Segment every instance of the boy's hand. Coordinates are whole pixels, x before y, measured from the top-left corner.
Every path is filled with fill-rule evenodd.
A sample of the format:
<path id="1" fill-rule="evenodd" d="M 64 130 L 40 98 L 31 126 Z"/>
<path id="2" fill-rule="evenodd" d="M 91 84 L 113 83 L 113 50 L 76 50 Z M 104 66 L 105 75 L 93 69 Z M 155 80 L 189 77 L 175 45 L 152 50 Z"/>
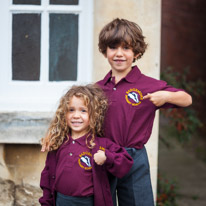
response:
<path id="1" fill-rule="evenodd" d="M 94 160 L 97 165 L 103 165 L 105 162 L 107 157 L 106 156 L 104 151 L 100 150 L 98 150 L 97 153 L 94 154 Z"/>
<path id="2" fill-rule="evenodd" d="M 145 99 L 149 99 L 154 105 L 159 107 L 160 106 L 161 106 L 166 103 L 170 92 L 166 91 L 159 91 L 152 93 L 148 93 L 147 95 L 142 98 Z"/>
<path id="3" fill-rule="evenodd" d="M 181 107 L 186 107 L 192 104 L 192 97 L 187 93 L 183 91 L 172 92 L 170 91 L 158 91 L 150 94 L 149 92 L 145 97 L 144 95 L 143 99 L 148 99 L 156 106 L 161 106 L 166 103 L 170 103 Z"/>

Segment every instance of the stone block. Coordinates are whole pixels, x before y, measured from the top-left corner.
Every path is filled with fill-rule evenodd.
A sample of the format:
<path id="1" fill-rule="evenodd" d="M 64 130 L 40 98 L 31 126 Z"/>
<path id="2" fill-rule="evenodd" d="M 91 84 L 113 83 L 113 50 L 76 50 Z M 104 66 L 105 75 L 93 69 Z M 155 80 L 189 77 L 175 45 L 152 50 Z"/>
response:
<path id="1" fill-rule="evenodd" d="M 40 188 L 36 187 L 27 184 L 25 185 L 18 185 L 16 186 L 15 195 L 15 206 L 39 206 L 39 198 L 42 196 L 42 192 Z"/>
<path id="2" fill-rule="evenodd" d="M 1 178 L 0 179 L 0 206 L 13 206 L 14 204 L 14 199 L 15 187 L 14 183 L 10 180 L 5 180 Z"/>

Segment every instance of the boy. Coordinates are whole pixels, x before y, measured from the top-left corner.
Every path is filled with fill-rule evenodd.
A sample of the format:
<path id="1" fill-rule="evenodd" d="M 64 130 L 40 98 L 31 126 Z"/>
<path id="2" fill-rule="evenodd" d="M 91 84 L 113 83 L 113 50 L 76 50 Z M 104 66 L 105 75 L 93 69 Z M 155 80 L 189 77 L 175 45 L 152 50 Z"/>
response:
<path id="1" fill-rule="evenodd" d="M 182 90 L 174 88 L 163 81 L 154 79 L 144 75 L 140 71 L 137 66 L 132 67 L 132 63 L 143 55 L 146 49 L 147 45 L 144 40 L 141 29 L 136 23 L 123 19 L 117 18 L 105 26 L 101 31 L 99 37 L 99 50 L 107 59 L 111 67 L 111 71 L 101 81 L 97 82 L 105 92 L 110 102 L 105 121 L 105 136 L 121 146 L 125 147 L 128 152 L 132 157 L 134 161 L 133 166 L 128 174 L 124 177 L 120 179 L 111 177 L 111 188 L 113 195 L 114 206 L 116 203 L 116 195 L 115 191 L 117 190 L 118 201 L 120 206 L 150 206 L 154 205 L 150 176 L 148 159 L 146 151 L 144 146 L 150 137 L 156 110 L 160 108 L 184 107 L 189 106 L 192 102 L 191 96 Z"/>

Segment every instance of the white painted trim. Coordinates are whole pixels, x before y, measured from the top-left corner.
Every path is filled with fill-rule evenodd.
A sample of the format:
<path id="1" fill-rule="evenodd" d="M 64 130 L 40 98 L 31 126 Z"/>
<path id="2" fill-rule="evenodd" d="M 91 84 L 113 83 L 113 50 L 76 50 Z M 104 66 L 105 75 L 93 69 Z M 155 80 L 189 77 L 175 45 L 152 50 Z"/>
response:
<path id="1" fill-rule="evenodd" d="M 79 34 L 85 34 L 81 37 L 84 37 L 84 39 L 79 38 L 80 41 L 79 48 L 80 51 L 84 51 L 80 57 L 78 58 L 80 59 L 79 63 L 79 67 L 78 71 L 79 71 L 78 77 L 82 80 L 87 79 L 90 81 L 92 80 L 93 60 L 92 57 L 94 56 L 92 54 L 93 50 L 93 0 L 91 2 L 91 4 L 89 4 L 84 0 L 80 0 L 81 5 L 85 8 L 87 7 L 88 8 L 82 11 L 82 15 L 80 17 L 80 24 L 83 24 L 83 22 L 81 23 L 87 16 L 88 20 L 88 24 L 84 24 L 84 26 L 80 28 Z M 84 48 L 87 48 L 88 52 L 87 54 L 84 50 Z M 88 72 L 85 73 L 85 64 L 87 69 Z M 90 39 L 90 41 L 86 41 L 86 39 Z"/>
<path id="2" fill-rule="evenodd" d="M 81 12 L 83 10 L 81 6 L 60 6 L 54 5 L 56 6 L 47 6 L 47 11 L 54 13 L 77 13 L 77 14 Z M 44 11 L 45 9 L 45 7 L 43 6 L 11 6 L 10 9 L 11 12 L 12 10 L 12 13 L 40 13 Z"/>

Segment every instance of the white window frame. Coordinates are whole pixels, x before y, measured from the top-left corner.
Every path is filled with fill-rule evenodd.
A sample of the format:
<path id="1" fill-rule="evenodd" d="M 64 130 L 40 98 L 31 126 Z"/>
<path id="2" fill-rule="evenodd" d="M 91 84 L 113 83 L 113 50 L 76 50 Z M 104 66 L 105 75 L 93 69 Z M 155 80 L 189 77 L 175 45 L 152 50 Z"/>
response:
<path id="1" fill-rule="evenodd" d="M 79 5 L 75 6 L 71 5 L 70 6 L 64 5 L 49 5 L 49 0 L 42 0 L 42 6 L 30 5 L 12 5 L 12 0 L 4 0 L 0 2 L 0 26 L 1 30 L 0 35 L 0 90 L 0 111 L 44 111 L 49 112 L 54 110 L 60 97 L 72 84 L 84 84 L 92 81 L 92 52 L 93 44 L 92 46 L 93 32 L 93 0 L 79 0 Z M 79 15 L 79 23 L 78 50 L 77 73 L 77 81 L 73 81 L 49 82 L 48 72 L 49 68 L 49 13 L 71 13 Z M 22 81 L 12 80 L 12 13 L 41 13 L 41 40 L 40 73 L 40 81 Z"/>

